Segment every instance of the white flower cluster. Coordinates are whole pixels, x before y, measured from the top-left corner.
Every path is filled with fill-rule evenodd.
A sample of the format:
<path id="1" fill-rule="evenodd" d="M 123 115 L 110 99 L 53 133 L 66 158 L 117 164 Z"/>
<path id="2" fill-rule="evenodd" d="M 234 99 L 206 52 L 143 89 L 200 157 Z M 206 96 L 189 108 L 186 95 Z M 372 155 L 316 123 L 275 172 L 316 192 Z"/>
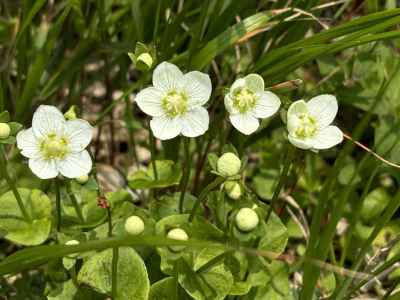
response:
<path id="1" fill-rule="evenodd" d="M 172 139 L 180 134 L 187 137 L 196 137 L 205 133 L 209 126 L 209 118 L 207 110 L 203 107 L 209 100 L 212 90 L 211 80 L 207 74 L 196 71 L 183 74 L 177 66 L 167 62 L 163 62 L 155 68 L 153 75 L 153 86 L 145 89 L 138 93 L 136 97 L 136 102 L 141 110 L 152 117 L 150 126 L 154 136 L 162 140 Z M 340 143 L 343 139 L 343 135 L 339 128 L 330 125 L 336 116 L 338 106 L 336 98 L 331 95 L 322 95 L 311 99 L 308 103 L 302 100 L 294 102 L 290 107 L 287 114 L 288 140 L 295 146 L 302 149 L 318 150 L 330 148 Z M 264 79 L 259 74 L 249 74 L 243 78 L 237 79 L 232 85 L 224 100 L 225 106 L 229 114 L 229 120 L 236 129 L 247 136 L 257 130 L 259 126 L 259 119 L 271 117 L 279 110 L 281 103 L 279 97 L 270 91 L 265 91 Z"/>

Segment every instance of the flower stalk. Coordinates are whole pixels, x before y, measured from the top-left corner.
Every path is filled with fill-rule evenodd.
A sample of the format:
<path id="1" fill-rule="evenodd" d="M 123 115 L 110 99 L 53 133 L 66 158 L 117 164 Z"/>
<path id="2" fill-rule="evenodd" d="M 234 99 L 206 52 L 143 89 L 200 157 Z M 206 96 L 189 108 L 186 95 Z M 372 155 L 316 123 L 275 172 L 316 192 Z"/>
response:
<path id="1" fill-rule="evenodd" d="M 85 220 L 84 219 L 81 208 L 77 200 L 75 195 L 72 190 L 70 181 L 68 179 L 66 182 L 66 187 L 67 193 L 73 205 L 77 215 L 81 223 L 84 223 Z"/>
<path id="2" fill-rule="evenodd" d="M 57 232 L 60 232 L 61 226 L 61 196 L 59 179 L 57 178 L 55 178 L 56 197 L 56 220 Z"/>
<path id="3" fill-rule="evenodd" d="M 185 163 L 185 167 L 183 176 L 181 180 L 180 187 L 181 190 L 179 202 L 179 212 L 182 213 L 183 211 L 184 203 L 184 199 L 189 180 L 190 175 L 191 171 L 191 167 L 190 148 L 189 150 L 190 144 L 190 139 L 188 138 L 184 138 L 184 149 Z"/>
<path id="4" fill-rule="evenodd" d="M 8 173 L 7 168 L 7 159 L 2 145 L 0 145 L 0 170 L 2 170 L 2 172 L 7 183 L 11 189 L 16 199 L 22 215 L 26 221 L 31 222 L 32 220 L 25 207 L 22 199 L 19 193 L 14 180 Z"/>

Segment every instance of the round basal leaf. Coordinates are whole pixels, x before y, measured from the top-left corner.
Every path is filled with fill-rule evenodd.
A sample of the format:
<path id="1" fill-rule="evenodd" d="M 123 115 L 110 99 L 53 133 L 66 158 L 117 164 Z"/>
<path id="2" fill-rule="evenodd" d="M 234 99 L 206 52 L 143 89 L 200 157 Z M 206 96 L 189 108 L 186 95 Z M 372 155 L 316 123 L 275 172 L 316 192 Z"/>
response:
<path id="1" fill-rule="evenodd" d="M 377 217 L 381 214 L 388 204 L 391 199 L 391 198 L 386 191 L 382 188 L 377 188 L 368 194 L 363 203 L 361 211 L 361 215 L 364 221 L 368 222 Z"/>
<path id="2" fill-rule="evenodd" d="M 269 218 L 268 223 L 262 222 L 264 228 L 265 234 L 262 236 L 258 246 L 258 249 L 269 252 L 273 253 L 272 257 L 277 257 L 284 251 L 287 244 L 288 238 L 288 234 L 287 229 L 280 219 L 276 214 L 272 212 Z"/>
<path id="3" fill-rule="evenodd" d="M 182 169 L 179 164 L 175 164 L 173 161 L 169 160 L 156 160 L 157 181 L 155 178 L 152 165 L 149 165 L 147 169 L 138 171 L 134 173 L 128 177 L 129 185 L 131 188 L 136 189 L 165 188 L 166 187 L 177 185 L 179 184 L 182 174 Z"/>
<path id="4" fill-rule="evenodd" d="M 192 270 L 185 260 L 182 259 L 178 261 L 178 280 L 180 284 L 190 296 L 197 300 L 206 300 L 210 299 L 217 300 L 223 300 L 229 293 L 233 284 L 233 276 L 224 264 L 222 263 L 217 264 L 201 272 L 196 272 Z"/>
<path id="5" fill-rule="evenodd" d="M 48 300 L 71 300 L 71 299 L 97 300 L 104 299 L 104 297 L 98 294 L 89 288 L 84 286 L 76 287 L 72 280 L 69 280 L 50 292 L 50 293 L 47 297 Z"/>
<path id="6" fill-rule="evenodd" d="M 142 259 L 132 248 L 124 247 L 119 248 L 119 256 L 117 268 L 117 298 L 113 300 L 147 300 L 149 295 L 150 285 L 145 265 Z M 80 283 L 88 285 L 101 293 L 110 294 L 112 288 L 111 284 L 112 280 L 112 264 L 113 250 L 109 249 L 96 254 L 84 263 L 78 275 L 78 280 Z"/>
<path id="7" fill-rule="evenodd" d="M 177 292 L 178 292 L 176 279 L 173 277 L 168 277 L 154 283 L 151 287 L 150 291 L 149 300 L 177 300 L 182 298 L 178 298 Z"/>
<path id="8" fill-rule="evenodd" d="M 18 190 L 28 214 L 32 217 L 32 222 L 28 222 L 24 220 L 16 199 L 11 190 L 0 197 L 0 229 L 5 232 L 5 238 L 13 242 L 24 245 L 38 245 L 44 242 L 48 238 L 51 228 L 51 203 L 46 194 L 38 190 L 31 190 L 23 188 Z"/>
<path id="9" fill-rule="evenodd" d="M 150 202 L 150 209 L 152 217 L 158 220 L 171 215 L 175 215 L 179 214 L 179 205 L 180 197 L 181 193 L 178 192 L 171 195 L 166 195 L 161 197 L 155 201 Z M 196 197 L 195 197 L 188 193 L 185 193 L 183 205 L 183 213 L 189 213 L 191 210 L 195 201 L 196 201 Z M 203 211 L 199 208 L 198 212 L 199 214 Z"/>
<path id="10" fill-rule="evenodd" d="M 225 251 L 224 249 L 212 247 L 208 247 L 203 249 L 196 255 L 193 265 L 193 271 L 197 271 L 202 267 L 208 263 L 210 261 L 216 257 L 223 254 Z"/>

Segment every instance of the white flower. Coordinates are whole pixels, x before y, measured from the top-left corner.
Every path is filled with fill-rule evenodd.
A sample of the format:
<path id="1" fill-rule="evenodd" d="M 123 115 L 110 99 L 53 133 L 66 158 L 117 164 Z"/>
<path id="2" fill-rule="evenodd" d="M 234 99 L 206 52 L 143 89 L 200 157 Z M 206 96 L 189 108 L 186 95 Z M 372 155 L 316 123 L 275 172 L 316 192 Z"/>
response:
<path id="1" fill-rule="evenodd" d="M 250 74 L 245 77 L 238 79 L 232 84 L 230 91 L 225 97 L 225 106 L 230 115 L 229 117 L 232 124 L 237 130 L 244 134 L 248 135 L 256 131 L 259 126 L 259 119 L 270 117 L 278 111 L 281 103 L 278 97 L 271 92 L 264 90 L 264 80 L 259 74 Z"/>
<path id="2" fill-rule="evenodd" d="M 207 110 L 202 106 L 209 100 L 212 89 L 211 81 L 208 75 L 197 71 L 193 71 L 185 74 L 182 73 L 177 66 L 167 62 L 163 62 L 156 67 L 154 71 L 152 81 L 154 85 L 143 90 L 136 95 L 136 101 L 140 109 L 147 114 L 153 117 L 150 123 L 154 136 L 162 140 L 172 139 L 180 134 L 187 137 L 196 137 L 202 135 L 207 131 L 209 124 L 209 116 Z"/>
<path id="3" fill-rule="evenodd" d="M 29 167 L 35 175 L 42 179 L 54 178 L 60 173 L 64 176 L 70 178 L 76 178 L 88 174 L 92 167 L 92 162 L 89 153 L 85 150 L 92 138 L 92 127 L 87 121 L 79 119 L 66 121 L 62 113 L 54 106 L 41 105 L 36 111 L 33 116 L 32 127 L 26 130 L 20 131 L 17 136 L 17 146 L 21 150 L 21 154 L 29 159 Z"/>
<path id="4" fill-rule="evenodd" d="M 311 99 L 310 101 L 306 102 L 302 100 L 297 101 L 291 104 L 288 111 L 287 116 L 288 140 L 295 146 L 302 149 L 320 150 L 330 148 L 342 142 L 343 138 L 343 133 L 338 127 L 330 125 L 333 121 L 338 111 L 338 105 L 335 96 L 331 95 L 321 95 Z"/>

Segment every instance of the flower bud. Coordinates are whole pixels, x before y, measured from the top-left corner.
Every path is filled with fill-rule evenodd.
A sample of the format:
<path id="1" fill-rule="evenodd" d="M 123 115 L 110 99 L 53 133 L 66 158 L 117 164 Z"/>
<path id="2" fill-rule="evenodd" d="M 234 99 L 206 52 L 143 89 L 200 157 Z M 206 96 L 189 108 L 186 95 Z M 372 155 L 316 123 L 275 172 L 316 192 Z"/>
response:
<path id="1" fill-rule="evenodd" d="M 131 235 L 137 235 L 141 234 L 144 230 L 145 225 L 143 221 L 140 217 L 136 216 L 132 216 L 128 218 L 127 218 L 125 222 L 125 231 Z"/>
<path id="2" fill-rule="evenodd" d="M 75 178 L 76 181 L 81 184 L 85 184 L 89 179 L 89 177 L 86 173 L 86 175 L 83 175 L 79 177 Z"/>
<path id="3" fill-rule="evenodd" d="M 230 152 L 224 154 L 218 159 L 217 164 L 217 170 L 222 176 L 227 177 L 233 176 L 238 174 L 240 170 L 241 166 L 241 162 L 239 158 L 234 154 Z"/>
<path id="4" fill-rule="evenodd" d="M 259 222 L 259 218 L 256 212 L 253 210 L 249 208 L 241 208 L 235 217 L 236 225 L 241 231 L 248 232 L 256 228 Z"/>
<path id="5" fill-rule="evenodd" d="M 77 240 L 70 240 L 66 242 L 65 245 L 70 246 L 72 246 L 80 244 L 81 243 Z M 78 253 L 74 253 L 67 256 L 69 258 L 75 258 L 80 254 Z"/>
<path id="6" fill-rule="evenodd" d="M 228 181 L 224 183 L 224 188 L 228 196 L 232 199 L 236 200 L 240 198 L 242 194 L 242 190 L 241 189 L 240 184 L 234 181 Z"/>
<path id="7" fill-rule="evenodd" d="M 187 234 L 184 230 L 179 228 L 175 228 L 175 229 L 170 230 L 167 235 L 168 238 L 181 241 L 187 241 L 189 238 Z M 186 247 L 184 246 L 169 246 L 169 248 L 173 251 L 177 252 L 182 250 Z"/>
<path id="8" fill-rule="evenodd" d="M 141 63 L 145 65 L 149 69 L 151 68 L 153 64 L 153 60 L 152 56 L 148 53 L 146 53 L 148 52 L 140 54 L 137 58 L 137 63 Z"/>
<path id="9" fill-rule="evenodd" d="M 70 107 L 67 112 L 64 113 L 64 117 L 68 120 L 73 120 L 77 119 L 77 116 L 75 110 L 76 106 L 74 105 Z"/>
<path id="10" fill-rule="evenodd" d="M 11 130 L 10 126 L 6 123 L 0 123 L 0 139 L 5 139 L 9 137 Z"/>

